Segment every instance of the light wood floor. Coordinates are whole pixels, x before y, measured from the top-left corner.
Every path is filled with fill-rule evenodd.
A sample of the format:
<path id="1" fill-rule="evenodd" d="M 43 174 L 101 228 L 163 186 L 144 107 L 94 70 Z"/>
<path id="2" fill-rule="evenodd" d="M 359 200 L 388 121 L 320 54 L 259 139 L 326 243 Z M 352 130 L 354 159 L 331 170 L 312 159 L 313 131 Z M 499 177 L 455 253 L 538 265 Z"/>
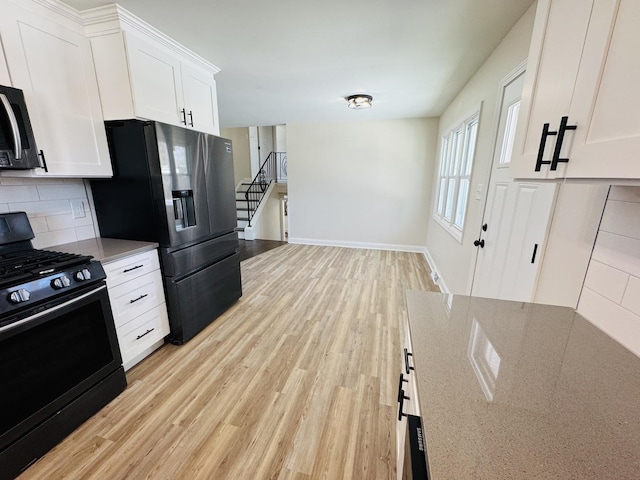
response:
<path id="1" fill-rule="evenodd" d="M 395 478 L 395 428 L 397 376 L 400 370 L 399 322 L 406 314 L 405 289 L 436 290 L 430 280 L 428 265 L 421 254 L 294 245 L 286 245 L 242 262 L 244 295 L 232 308 L 184 346 L 166 345 L 127 373 L 129 385 L 126 391 L 20 476 L 20 480 L 97 479 L 101 480 L 180 479 L 390 479 Z"/>

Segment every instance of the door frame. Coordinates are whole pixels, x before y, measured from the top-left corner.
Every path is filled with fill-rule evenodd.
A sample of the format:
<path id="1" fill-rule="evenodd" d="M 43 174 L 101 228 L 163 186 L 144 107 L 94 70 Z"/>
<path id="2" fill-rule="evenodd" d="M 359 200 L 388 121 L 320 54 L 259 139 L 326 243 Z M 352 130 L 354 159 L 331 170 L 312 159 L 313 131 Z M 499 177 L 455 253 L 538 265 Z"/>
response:
<path id="1" fill-rule="evenodd" d="M 499 140 L 498 136 L 500 121 L 500 117 L 503 106 L 503 101 L 506 87 L 520 75 L 525 73 L 527 64 L 527 60 L 525 59 L 502 78 L 499 84 L 497 99 L 492 130 L 492 145 L 489 165 L 486 177 L 486 182 L 483 187 L 484 203 L 482 207 L 482 215 L 480 223 L 477 227 L 477 236 L 473 238 L 480 238 L 482 231 L 482 225 L 487 214 L 487 208 L 489 193 L 489 189 L 493 175 L 494 161 Z M 479 250 L 476 246 L 472 259 L 469 270 L 467 285 L 467 294 L 471 294 L 476 271 Z"/>

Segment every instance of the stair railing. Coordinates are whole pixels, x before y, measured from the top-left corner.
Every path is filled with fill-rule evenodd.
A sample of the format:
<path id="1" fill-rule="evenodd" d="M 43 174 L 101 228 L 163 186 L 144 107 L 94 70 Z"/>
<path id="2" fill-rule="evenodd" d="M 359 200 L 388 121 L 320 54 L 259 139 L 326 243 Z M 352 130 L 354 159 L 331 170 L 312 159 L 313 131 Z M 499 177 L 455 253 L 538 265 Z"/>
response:
<path id="1" fill-rule="evenodd" d="M 286 152 L 274 152 L 272 151 L 264 161 L 255 177 L 245 193 L 245 198 L 247 203 L 248 213 L 248 226 L 251 226 L 251 221 L 256 212 L 265 193 L 272 182 L 278 180 L 278 173 L 282 166 L 283 158 L 286 169 Z"/>

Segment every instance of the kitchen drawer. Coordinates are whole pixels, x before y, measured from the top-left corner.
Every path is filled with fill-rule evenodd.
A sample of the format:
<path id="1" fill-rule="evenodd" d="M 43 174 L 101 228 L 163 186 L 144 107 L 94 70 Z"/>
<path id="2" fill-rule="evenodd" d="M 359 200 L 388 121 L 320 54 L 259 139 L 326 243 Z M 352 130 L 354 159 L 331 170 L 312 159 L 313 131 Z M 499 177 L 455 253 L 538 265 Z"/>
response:
<path id="1" fill-rule="evenodd" d="M 164 302 L 164 294 L 162 281 L 162 277 L 159 269 L 119 285 L 108 289 L 109 296 L 115 324 L 116 328 L 119 328 L 136 317 Z"/>
<path id="2" fill-rule="evenodd" d="M 109 289 L 135 278 L 142 276 L 160 268 L 157 250 L 156 249 L 104 264 L 104 268 L 107 275 L 107 285 Z"/>
<path id="3" fill-rule="evenodd" d="M 134 358 L 157 342 L 163 339 L 169 332 L 169 326 L 166 306 L 163 302 L 162 304 L 143 314 L 132 321 L 117 329 L 117 334 L 124 366 Z"/>

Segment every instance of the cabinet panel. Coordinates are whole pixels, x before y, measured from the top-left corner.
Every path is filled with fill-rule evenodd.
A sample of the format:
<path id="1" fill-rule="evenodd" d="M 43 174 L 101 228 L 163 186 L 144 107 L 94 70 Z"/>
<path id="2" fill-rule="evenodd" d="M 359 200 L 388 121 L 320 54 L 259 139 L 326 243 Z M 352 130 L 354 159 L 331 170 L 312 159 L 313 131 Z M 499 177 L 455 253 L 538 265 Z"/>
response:
<path id="1" fill-rule="evenodd" d="M 6 61 L 4 52 L 4 48 L 2 44 L 2 37 L 0 34 L 0 85 L 8 86 L 12 86 L 10 77 Z"/>
<path id="2" fill-rule="evenodd" d="M 38 147 L 44 151 L 50 176 L 110 176 L 112 173 L 91 50 L 89 40 L 81 34 L 31 12 L 27 12 L 12 4 L 3 4 L 3 16 L 0 23 L 7 62 L 14 87 L 23 89 L 28 106 Z M 44 174 L 44 170 L 36 169 L 35 174 Z"/>
<path id="3" fill-rule="evenodd" d="M 116 328 L 120 327 L 131 320 L 161 303 L 164 303 L 164 297 L 162 279 L 159 269 L 156 271 L 109 289 L 109 296 L 114 318 Z"/>
<path id="4" fill-rule="evenodd" d="M 153 250 L 124 258 L 110 263 L 104 264 L 104 268 L 107 275 L 107 287 L 111 289 L 123 283 L 147 274 L 159 269 L 159 261 L 157 251 Z"/>
<path id="5" fill-rule="evenodd" d="M 136 113 L 138 117 L 173 124 L 183 124 L 181 110 L 184 103 L 182 96 L 182 85 L 180 63 L 177 58 L 147 42 L 125 32 L 125 36 L 129 60 L 130 78 Z"/>
<path id="6" fill-rule="evenodd" d="M 197 130 L 213 134 L 219 134 L 218 122 L 216 117 L 217 111 L 216 88 L 213 74 L 199 70 L 182 62 L 181 66 L 184 103 L 186 109 L 189 114 L 187 120 L 187 124 Z"/>
<path id="7" fill-rule="evenodd" d="M 140 316 L 118 329 L 117 333 L 124 366 L 128 367 L 131 360 L 160 340 L 162 340 L 169 332 L 169 326 L 165 304 L 164 303 Z"/>
<path id="8" fill-rule="evenodd" d="M 640 178 L 640 164 L 637 160 L 637 153 L 640 148 L 640 98 L 637 94 L 637 88 L 640 83 L 640 33 L 638 29 L 640 22 L 640 3 L 636 0 L 598 0 L 595 4 L 584 48 L 581 67 L 577 79 L 569 119 L 578 126 L 570 150 L 570 160 L 566 168 L 566 176 L 571 177 Z"/>
<path id="9" fill-rule="evenodd" d="M 554 178 L 559 175 L 549 170 L 549 165 L 543 165 L 539 172 L 535 172 L 535 168 L 544 124 L 549 122 L 551 131 L 556 131 L 561 117 L 568 114 L 582 54 L 582 50 L 588 29 L 593 0 L 539 0 L 529 54 L 512 160 L 509 171 L 511 177 L 522 178 Z M 549 136 L 546 143 L 543 158 L 551 161 L 555 145 L 555 136 Z"/>

